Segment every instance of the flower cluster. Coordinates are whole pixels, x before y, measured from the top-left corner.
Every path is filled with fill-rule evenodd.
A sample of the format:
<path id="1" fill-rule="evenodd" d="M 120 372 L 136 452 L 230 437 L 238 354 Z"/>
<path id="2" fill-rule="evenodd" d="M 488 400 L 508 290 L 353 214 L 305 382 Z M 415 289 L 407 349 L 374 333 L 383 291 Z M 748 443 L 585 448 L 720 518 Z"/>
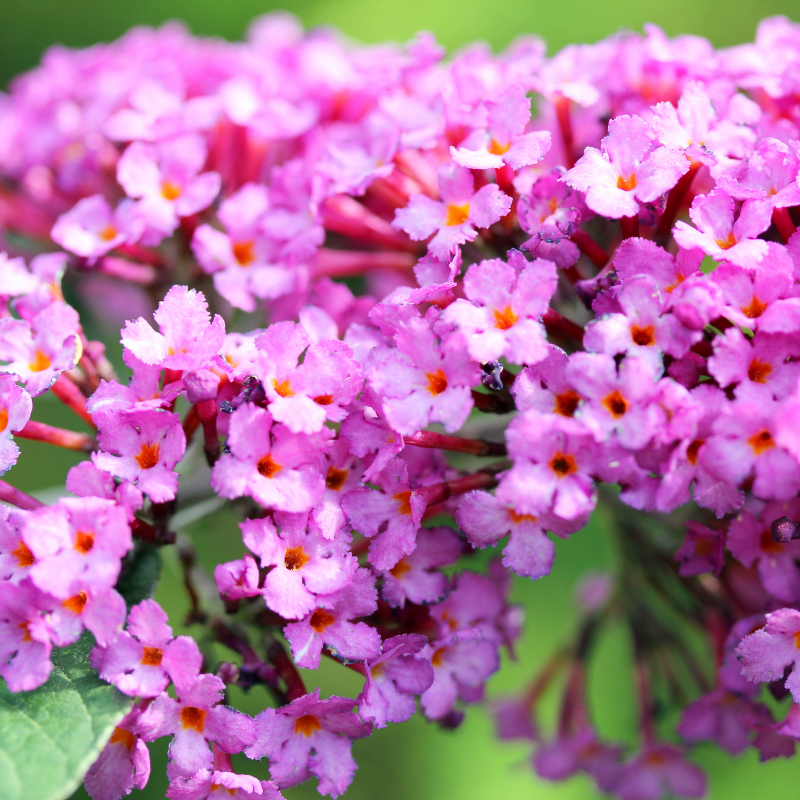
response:
<path id="1" fill-rule="evenodd" d="M 556 538 L 568 539 L 586 525 L 599 502 L 619 509 L 620 575 L 592 577 L 581 587 L 581 621 L 572 639 L 519 694 L 493 703 L 500 737 L 535 740 L 532 765 L 540 777 L 559 781 L 581 770 L 620 800 L 704 796 L 706 778 L 686 757 L 689 745 L 708 738 L 733 754 L 755 746 L 762 759 L 792 755 L 800 730 L 800 385 L 800 129 L 795 74 L 800 62 L 800 27 L 780 17 L 763 21 L 752 44 L 721 51 L 692 36 L 669 40 L 658 27 L 547 56 L 538 39 L 521 38 L 499 57 L 477 46 L 448 61 L 432 37 L 423 34 L 404 47 L 360 48 L 325 30 L 303 32 L 291 17 L 273 14 L 254 22 L 245 45 L 195 39 L 178 26 L 133 31 L 117 42 L 78 52 L 53 50 L 0 103 L 0 235 L 8 235 L 0 272 L 0 471 L 13 467 L 19 453 L 14 434 L 89 454 L 66 478 L 67 496 L 48 506 L 0 481 L 0 673 L 12 692 L 32 690 L 48 680 L 52 648 L 73 644 L 86 627 L 96 640 L 90 665 L 133 703 L 84 781 L 94 800 L 116 800 L 148 782 L 148 741 L 171 736 L 168 798 L 280 797 L 280 790 L 316 776 L 320 794 L 338 797 L 353 780 L 352 741 L 422 711 L 428 719 L 455 728 L 522 632 L 522 610 L 508 603 L 511 575 L 539 580 L 553 568 Z M 238 663 L 211 664 L 190 636 L 174 636 L 165 613 L 151 598 L 127 608 L 118 586 L 135 539 L 168 547 L 185 479 L 204 457 L 211 471 L 200 482 L 239 513 L 243 556 L 213 570 L 218 597 L 204 598 L 194 585 L 191 546 L 181 543 L 195 625 L 238 655 Z M 632 753 L 599 737 L 588 709 L 586 667 L 604 626 L 622 621 L 631 635 L 640 709 L 641 747 Z M 123 382 L 60 291 L 66 269 L 78 298 L 101 276 L 108 305 L 146 309 L 121 330 Z M 296 667 L 317 669 L 324 655 L 361 674 L 365 687 L 355 700 L 308 691 Z M 49 390 L 94 428 L 90 435 L 31 421 L 32 398 Z M 226 684 L 267 686 L 276 703 L 251 717 L 224 704 Z M 557 729 L 545 736 L 533 719 L 538 698 L 560 673 L 566 677 Z M 681 746 L 666 737 L 659 710 L 685 703 L 674 674 L 688 671 L 695 697 L 678 724 Z M 271 782 L 233 772 L 229 753 L 268 760 Z M 760 681 L 796 700 L 782 721 L 757 697 Z M 499 551 L 483 572 L 460 561 L 488 546 Z M 707 651 L 693 655 L 697 631 Z"/>

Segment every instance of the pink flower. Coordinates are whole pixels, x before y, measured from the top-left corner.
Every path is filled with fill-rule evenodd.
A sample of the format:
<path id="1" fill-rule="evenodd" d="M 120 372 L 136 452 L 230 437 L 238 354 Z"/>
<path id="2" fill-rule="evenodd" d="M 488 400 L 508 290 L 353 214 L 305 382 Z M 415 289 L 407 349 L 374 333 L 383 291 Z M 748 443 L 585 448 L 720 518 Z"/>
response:
<path id="1" fill-rule="evenodd" d="M 27 517 L 22 533 L 24 542 L 30 550 L 35 561 L 31 569 L 31 580 L 41 589 L 64 601 L 85 590 L 101 591 L 113 587 L 120 572 L 120 561 L 132 546 L 131 532 L 125 509 L 108 500 L 96 498 L 62 498 L 55 505 L 38 509 Z"/>
<path id="2" fill-rule="evenodd" d="M 639 116 L 619 116 L 609 122 L 609 133 L 602 141 L 600 150 L 589 146 L 573 169 L 569 170 L 562 179 L 572 188 L 586 192 L 586 205 L 598 214 L 615 219 L 639 216 L 639 203 L 652 203 L 673 187 L 690 166 L 684 155 L 656 145 L 654 131 Z"/>
<path id="3" fill-rule="evenodd" d="M 94 195 L 80 200 L 67 212 L 59 217 L 54 226 L 51 235 L 54 241 L 70 252 L 87 259 L 90 264 L 119 245 L 137 241 L 143 231 L 143 224 L 132 216 L 132 202 L 124 201 L 113 211 L 102 195 Z"/>
<path id="4" fill-rule="evenodd" d="M 136 213 L 150 230 L 145 236 L 146 243 L 157 244 L 176 229 L 180 217 L 190 216 L 208 207 L 220 191 L 220 176 L 213 172 L 200 173 L 206 158 L 206 145 L 199 136 L 189 134 L 162 141 L 157 146 L 134 141 L 123 153 L 117 165 L 117 180 L 129 197 L 137 199 Z"/>
<path id="5" fill-rule="evenodd" d="M 412 717 L 416 709 L 414 696 L 424 693 L 433 683 L 433 669 L 429 661 L 417 655 L 427 643 L 427 638 L 419 634 L 404 634 L 385 639 L 381 656 L 366 663 L 366 680 L 363 691 L 358 698 L 358 713 L 363 720 L 371 722 L 377 728 L 385 727 L 388 722 L 397 723 L 406 721 Z"/>
<path id="6" fill-rule="evenodd" d="M 336 696 L 320 701 L 318 689 L 293 701 L 280 709 L 267 708 L 255 718 L 257 735 L 254 743 L 246 749 L 249 758 L 260 759 L 265 755 L 269 757 L 271 778 L 282 788 L 295 785 L 314 775 L 319 779 L 318 791 L 335 798 L 342 794 L 350 784 L 357 766 L 351 755 L 351 740 L 371 735 L 372 725 L 368 722 L 361 722 L 351 710 L 355 704 L 353 700 Z"/>
<path id="7" fill-rule="evenodd" d="M 178 475 L 173 469 L 184 455 L 186 444 L 185 436 L 178 414 L 159 410 L 144 409 L 124 412 L 102 417 L 98 420 L 102 426 L 97 439 L 102 451 L 92 457 L 97 467 L 125 480 L 131 481 L 154 502 L 164 502 L 175 498 L 178 486 Z"/>
<path id="8" fill-rule="evenodd" d="M 96 761 L 89 769 L 84 778 L 85 788 L 92 800 L 117 800 L 130 793 L 133 788 L 144 789 L 148 782 L 150 774 L 150 756 L 147 746 L 140 736 L 135 735 L 129 729 L 135 726 L 141 711 L 136 705 L 133 710 L 120 721 Z"/>
<path id="9" fill-rule="evenodd" d="M 800 703 L 800 670 L 797 665 L 800 658 L 800 649 L 797 643 L 800 636 L 800 612 L 794 609 L 783 608 L 766 615 L 766 626 L 744 637 L 736 649 L 736 654 L 741 666 L 741 672 L 748 680 L 756 682 L 768 682 L 781 680 L 787 667 L 793 668 L 785 682 L 785 688 L 791 692 L 795 702 Z"/>
<path id="10" fill-rule="evenodd" d="M 698 248 L 717 261 L 725 260 L 742 267 L 749 267 L 760 262 L 767 253 L 767 242 L 755 238 L 769 227 L 771 210 L 768 205 L 757 201 L 746 201 L 735 220 L 734 215 L 735 204 L 733 198 L 720 187 L 707 194 L 697 196 L 691 206 L 689 214 L 696 229 L 681 220 L 676 223 L 673 233 L 676 242 L 683 248 Z"/>
<path id="11" fill-rule="evenodd" d="M 225 326 L 222 318 L 217 314 L 211 322 L 205 299 L 202 293 L 184 286 L 173 286 L 159 305 L 153 317 L 160 327 L 158 333 L 141 317 L 135 321 L 128 321 L 122 332 L 122 344 L 144 363 L 170 369 L 189 370 L 204 366 L 218 354 L 222 347 L 225 335 Z"/>
<path id="12" fill-rule="evenodd" d="M 245 521 L 241 525 L 245 544 L 259 559 L 262 567 L 274 566 L 264 580 L 263 593 L 267 606 L 286 619 L 301 619 L 315 610 L 319 595 L 330 595 L 344 588 L 351 580 L 358 567 L 357 561 L 349 552 L 347 540 L 343 537 L 328 542 L 318 531 L 306 530 L 305 515 L 282 515 L 278 520 L 280 533 L 269 518 Z"/>
<path id="13" fill-rule="evenodd" d="M 511 85 L 487 104 L 487 128 L 473 131 L 457 148 L 451 146 L 450 151 L 453 160 L 459 165 L 472 169 L 500 168 L 507 164 L 513 171 L 541 160 L 550 148 L 550 131 L 537 131 L 530 133 L 523 133 L 530 118 L 530 99 L 519 85 Z"/>
<path id="14" fill-rule="evenodd" d="M 160 695 L 171 681 L 179 688 L 192 683 L 200 672 L 202 657 L 194 640 L 186 635 L 173 638 L 172 630 L 167 623 L 167 615 L 155 601 L 147 599 L 132 607 L 128 617 L 128 630 L 120 632 L 108 646 L 94 648 L 90 659 L 93 667 L 98 670 L 101 678 L 115 685 L 124 693 L 131 696 L 154 697 Z"/>
<path id="15" fill-rule="evenodd" d="M 442 202 L 435 201 L 423 194 L 416 194 L 412 196 L 408 205 L 396 212 L 393 224 L 395 228 L 405 231 L 415 241 L 424 240 L 435 234 L 428 245 L 429 252 L 441 261 L 449 261 L 451 256 L 461 244 L 474 240 L 478 234 L 476 228 L 487 228 L 507 214 L 513 201 L 494 184 L 485 185 L 475 192 L 473 177 L 467 168 L 451 164 L 444 164 L 439 171 L 439 186 Z"/>
<path id="16" fill-rule="evenodd" d="M 318 596 L 316 609 L 302 620 L 287 625 L 284 629 L 284 635 L 291 646 L 292 654 L 298 666 L 313 669 L 318 669 L 323 645 L 335 656 L 348 662 L 361 661 L 377 658 L 381 648 L 381 637 L 374 628 L 363 622 L 351 622 L 354 618 L 367 616 L 377 610 L 377 592 L 374 578 L 370 571 L 362 568 L 353 573 L 348 584 L 337 592 Z"/>
<path id="17" fill-rule="evenodd" d="M 227 498 L 251 496 L 265 507 L 290 512 L 305 512 L 312 509 L 324 491 L 324 481 L 316 466 L 326 447 L 330 431 L 324 428 L 312 437 L 305 434 L 292 434 L 284 425 L 273 425 L 269 412 L 252 404 L 245 403 L 231 415 L 227 446 L 230 452 L 224 454 L 214 466 L 211 477 L 211 486 L 221 496 Z"/>
<path id="18" fill-rule="evenodd" d="M 713 530 L 694 521 L 689 521 L 686 525 L 686 535 L 683 544 L 674 557 L 680 562 L 679 572 L 680 576 L 691 576 L 711 572 L 718 576 L 724 563 L 724 545 L 722 532 Z"/>
<path id="19" fill-rule="evenodd" d="M 663 797 L 675 796 L 681 798 L 703 798 L 706 792 L 706 779 L 701 769 L 687 761 L 679 749 L 671 745 L 661 744 L 647 747 L 637 756 L 623 767 L 613 786 L 613 793 L 621 800 L 658 800 Z"/>
<path id="20" fill-rule="evenodd" d="M 596 731 L 586 725 L 573 733 L 561 734 L 551 741 L 542 743 L 533 757 L 533 765 L 537 775 L 542 778 L 553 781 L 563 780 L 580 771 L 586 773 L 594 780 L 601 791 L 607 792 L 612 790 L 621 768 L 620 760 L 623 748 L 599 741 Z"/>
<path id="21" fill-rule="evenodd" d="M 146 741 L 151 741 L 166 735 L 173 735 L 169 750 L 170 762 L 167 769 L 170 780 L 190 777 L 202 769 L 211 769 L 212 755 L 207 742 L 213 742 L 223 753 L 238 753 L 253 743 L 256 731 L 254 720 L 244 714 L 221 704 L 225 686 L 219 678 L 210 674 L 201 674 L 191 683 L 176 687 L 177 700 L 162 693 L 141 714 L 135 725 L 135 732 Z"/>
<path id="22" fill-rule="evenodd" d="M 12 434 L 22 430 L 30 418 L 32 410 L 32 401 L 28 392 L 17 385 L 15 376 L 0 374 L 0 476 L 16 463 L 19 453 L 19 448 L 14 442 Z"/>
<path id="23" fill-rule="evenodd" d="M 463 548 L 462 541 L 455 531 L 445 526 L 430 528 L 420 528 L 416 537 L 416 546 L 412 554 L 403 557 L 391 568 L 382 572 L 382 596 L 391 606 L 403 608 L 407 601 L 417 604 L 437 602 L 445 597 L 447 589 L 447 578 L 439 569 L 454 563 L 462 553 Z"/>
<path id="24" fill-rule="evenodd" d="M 465 337 L 468 353 L 476 360 L 482 363 L 499 360 L 503 355 L 515 364 L 532 364 L 542 360 L 547 354 L 545 333 L 540 319 L 547 310 L 557 283 L 556 268 L 551 262 L 539 258 L 530 265 L 518 252 L 510 251 L 508 264 L 499 259 L 486 260 L 470 266 L 464 278 L 464 289 L 467 299 L 458 299 L 444 310 L 443 320 L 455 324 Z"/>
<path id="25" fill-rule="evenodd" d="M 165 796 L 171 800 L 283 800 L 283 796 L 272 781 L 260 781 L 252 776 L 239 774 L 228 771 L 201 769 L 189 778 L 179 777 L 172 781 Z"/>

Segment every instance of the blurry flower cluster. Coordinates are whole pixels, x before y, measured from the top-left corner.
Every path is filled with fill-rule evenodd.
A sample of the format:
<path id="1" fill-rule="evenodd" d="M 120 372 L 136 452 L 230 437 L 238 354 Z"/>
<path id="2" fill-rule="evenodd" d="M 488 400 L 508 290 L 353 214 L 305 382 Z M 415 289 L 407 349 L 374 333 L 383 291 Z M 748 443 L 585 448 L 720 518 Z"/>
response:
<path id="1" fill-rule="evenodd" d="M 0 471 L 17 463 L 15 435 L 90 454 L 66 478 L 66 496 L 48 506 L 0 481 L 0 673 L 12 692 L 30 691 L 48 681 L 51 651 L 93 634 L 91 666 L 133 702 L 84 782 L 94 800 L 117 800 L 149 780 L 148 741 L 170 736 L 168 798 L 281 798 L 280 790 L 315 776 L 321 795 L 340 796 L 354 777 L 351 741 L 421 711 L 444 727 L 456 727 L 522 632 L 522 610 L 509 603 L 510 573 L 538 580 L 552 571 L 556 537 L 567 539 L 585 526 L 599 501 L 618 513 L 619 572 L 589 577 L 580 589 L 580 622 L 520 693 L 492 703 L 501 739 L 531 739 L 535 772 L 556 781 L 582 771 L 619 800 L 704 796 L 706 779 L 686 757 L 688 745 L 709 739 L 734 755 L 754 746 L 763 759 L 792 755 L 800 733 L 800 295 L 800 26 L 778 17 L 760 23 L 755 43 L 720 51 L 696 36 L 668 39 L 658 27 L 564 50 L 549 59 L 538 39 L 521 38 L 500 56 L 475 45 L 449 59 L 427 33 L 405 46 L 357 47 L 329 30 L 304 31 L 286 14 L 257 19 L 244 43 L 197 39 L 178 26 L 134 30 L 116 42 L 76 52 L 54 47 L 0 102 Z M 186 505 L 189 478 L 240 514 L 243 558 L 215 566 L 216 598 L 203 597 L 190 543 L 178 541 L 198 638 L 229 647 L 233 661 L 216 665 L 191 636 L 174 636 L 165 612 L 150 598 L 128 609 L 117 586 L 136 546 L 172 547 L 171 517 Z M 641 739 L 636 750 L 602 739 L 592 720 L 586 673 L 603 628 L 621 623 L 630 634 Z M 121 345 L 130 380 L 121 381 L 60 290 L 63 276 L 89 317 L 124 308 Z M 321 697 L 296 668 L 317 669 L 324 655 L 364 677 L 357 698 Z M 49 391 L 92 427 L 92 435 L 33 421 L 31 398 Z M 266 685 L 275 702 L 253 718 L 224 704 L 226 686 Z M 563 696 L 553 731 L 535 722 L 538 699 L 555 685 Z M 271 782 L 233 772 L 230 753 L 268 761 Z M 675 738 L 662 722 L 668 710 L 683 709 Z M 762 702 L 760 682 L 796 703 Z M 474 554 L 486 546 L 499 549 L 491 562 Z"/>

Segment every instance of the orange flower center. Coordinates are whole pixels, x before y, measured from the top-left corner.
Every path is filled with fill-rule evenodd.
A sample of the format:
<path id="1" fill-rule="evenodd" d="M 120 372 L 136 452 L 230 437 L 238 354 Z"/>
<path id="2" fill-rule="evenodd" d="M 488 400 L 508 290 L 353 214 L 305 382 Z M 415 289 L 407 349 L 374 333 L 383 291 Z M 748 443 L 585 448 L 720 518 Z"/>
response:
<path id="1" fill-rule="evenodd" d="M 453 204 L 447 204 L 447 213 L 445 225 L 448 226 L 454 226 L 463 224 L 468 220 L 469 212 L 469 203 L 459 205 Z"/>
<path id="2" fill-rule="evenodd" d="M 181 724 L 184 729 L 192 729 L 200 733 L 204 731 L 206 717 L 207 713 L 205 710 L 194 707 L 186 706 L 181 711 L 180 718 Z"/>
<path id="3" fill-rule="evenodd" d="M 143 665 L 156 667 L 160 665 L 163 657 L 163 653 L 161 649 L 153 647 L 144 647 L 142 658 L 140 662 Z"/>
<path id="4" fill-rule="evenodd" d="M 263 477 L 271 479 L 282 469 L 282 466 L 275 461 L 269 453 L 260 459 L 257 464 L 257 470 Z"/>
<path id="5" fill-rule="evenodd" d="M 432 666 L 437 667 L 441 666 L 443 662 L 445 653 L 447 648 L 438 648 L 433 654 L 431 658 L 431 662 Z"/>
<path id="6" fill-rule="evenodd" d="M 321 633 L 328 627 L 336 621 L 336 617 L 324 609 L 317 608 L 310 619 L 309 623 L 313 630 L 318 633 Z"/>
<path id="7" fill-rule="evenodd" d="M 434 373 L 430 372 L 425 374 L 428 382 L 427 390 L 434 396 L 440 394 L 446 390 L 448 386 L 447 378 L 441 369 Z"/>
<path id="8" fill-rule="evenodd" d="M 700 448 L 706 441 L 701 439 L 696 439 L 691 443 L 687 449 L 687 459 L 691 466 L 696 466 L 698 458 L 698 453 Z"/>
<path id="9" fill-rule="evenodd" d="M 655 333 L 653 325 L 642 327 L 636 325 L 632 325 L 630 329 L 632 339 L 634 343 L 640 346 L 652 346 L 655 342 Z"/>
<path id="10" fill-rule="evenodd" d="M 713 552 L 715 543 L 710 537 L 701 537 L 697 539 L 696 538 L 694 546 L 695 554 L 699 556 L 706 557 L 710 556 Z"/>
<path id="11" fill-rule="evenodd" d="M 237 242 L 232 245 L 232 250 L 234 257 L 239 265 L 244 267 L 248 266 L 255 261 L 254 244 L 251 240 L 244 242 Z"/>
<path id="12" fill-rule="evenodd" d="M 285 552 L 284 563 L 286 569 L 292 571 L 302 568 L 311 558 L 304 552 L 302 546 L 292 548 L 288 548 Z"/>
<path id="13" fill-rule="evenodd" d="M 566 417 L 573 417 L 578 405 L 580 401 L 580 396 L 573 390 L 570 389 L 555 396 L 555 403 L 554 412 Z"/>
<path id="14" fill-rule="evenodd" d="M 146 470 L 151 469 L 157 465 L 159 458 L 159 443 L 151 444 L 143 443 L 139 453 L 135 458 L 141 469 Z"/>
<path id="15" fill-rule="evenodd" d="M 24 542 L 20 541 L 18 545 L 11 553 L 17 560 L 19 567 L 29 567 L 35 563 L 35 558 L 29 548 Z"/>
<path id="16" fill-rule="evenodd" d="M 552 471 L 559 477 L 563 478 L 578 471 L 578 467 L 574 457 L 571 455 L 559 452 L 554 455 L 549 464 Z"/>
<path id="17" fill-rule="evenodd" d="M 400 578 L 411 570 L 412 568 L 405 559 L 401 559 L 394 567 L 390 569 L 390 574 L 396 578 Z"/>
<path id="18" fill-rule="evenodd" d="M 113 240 L 118 234 L 117 229 L 112 224 L 108 224 L 103 230 L 99 232 L 98 237 L 102 240 L 106 242 Z"/>
<path id="19" fill-rule="evenodd" d="M 775 446 L 775 443 L 769 431 L 765 429 L 760 432 L 752 436 L 747 440 L 756 456 L 760 456 L 761 455 Z"/>
<path id="20" fill-rule="evenodd" d="M 294 733 L 303 735 L 309 737 L 315 732 L 321 730 L 322 726 L 316 716 L 312 715 L 304 715 L 297 718 L 294 725 Z"/>
<path id="21" fill-rule="evenodd" d="M 737 244 L 736 238 L 731 230 L 725 239 L 715 239 L 716 243 L 721 249 L 726 250 L 731 248 Z"/>
<path id="22" fill-rule="evenodd" d="M 328 394 L 329 395 L 321 395 L 313 398 L 314 402 L 322 406 L 327 406 L 332 404 L 334 399 L 333 396 Z"/>
<path id="23" fill-rule="evenodd" d="M 755 319 L 761 316 L 767 307 L 767 304 L 763 303 L 755 296 L 754 296 L 749 305 L 741 308 L 741 310 L 748 319 Z"/>
<path id="24" fill-rule="evenodd" d="M 774 553 L 779 552 L 783 549 L 782 543 L 774 541 L 770 529 L 765 529 L 762 533 L 760 539 L 760 547 L 762 551 Z"/>
<path id="25" fill-rule="evenodd" d="M 488 152 L 495 155 L 503 155 L 510 149 L 511 143 L 502 144 L 492 137 L 488 148 Z"/>
<path id="26" fill-rule="evenodd" d="M 510 306 L 506 306 L 502 311 L 497 309 L 494 310 L 495 327 L 501 330 L 508 330 L 517 322 L 518 317 Z"/>
<path id="27" fill-rule="evenodd" d="M 86 592 L 82 591 L 77 594 L 63 601 L 62 606 L 69 611 L 79 616 L 83 611 L 88 601 L 88 596 Z"/>
<path id="28" fill-rule="evenodd" d="M 89 532 L 79 530 L 76 533 L 75 538 L 74 549 L 80 554 L 85 555 L 93 549 L 94 543 L 94 534 Z"/>
<path id="29" fill-rule="evenodd" d="M 627 401 L 618 390 L 614 390 L 602 400 L 602 404 L 614 418 L 619 419 L 627 412 L 629 405 Z"/>
<path id="30" fill-rule="evenodd" d="M 117 726 L 109 740 L 109 744 L 121 744 L 130 752 L 135 747 L 135 738 L 132 733 Z"/>
<path id="31" fill-rule="evenodd" d="M 527 521 L 534 523 L 538 520 L 534 515 L 528 514 L 519 514 L 512 509 L 509 509 L 509 514 L 512 521 L 517 524 Z"/>
<path id="32" fill-rule="evenodd" d="M 52 360 L 40 350 L 37 350 L 32 361 L 28 365 L 29 370 L 36 373 L 41 372 L 50 367 Z"/>
<path id="33" fill-rule="evenodd" d="M 291 387 L 288 379 L 279 383 L 277 379 L 273 379 L 273 388 L 278 395 L 285 398 L 293 396 L 295 394 Z"/>
<path id="34" fill-rule="evenodd" d="M 182 191 L 181 187 L 179 185 L 172 181 L 167 180 L 162 183 L 161 191 L 162 197 L 169 201 L 175 200 L 181 195 Z"/>
<path id="35" fill-rule="evenodd" d="M 340 470 L 330 466 L 326 478 L 326 487 L 334 491 L 339 491 L 342 487 L 348 475 L 348 470 Z"/>
<path id="36" fill-rule="evenodd" d="M 412 510 L 410 504 L 411 491 L 406 491 L 395 494 L 392 498 L 399 502 L 398 511 L 399 513 L 410 516 L 412 515 Z"/>
<path id="37" fill-rule="evenodd" d="M 800 631 L 799 631 L 795 633 L 794 638 L 794 642 L 796 649 L 800 650 Z"/>
<path id="38" fill-rule="evenodd" d="M 637 185 L 637 180 L 635 174 L 632 174 L 626 178 L 620 175 L 617 179 L 617 188 L 627 191 L 633 190 Z"/>
<path id="39" fill-rule="evenodd" d="M 751 363 L 748 369 L 748 376 L 751 381 L 758 383 L 766 383 L 767 379 L 773 370 L 772 365 L 766 362 L 762 362 L 755 358 Z"/>

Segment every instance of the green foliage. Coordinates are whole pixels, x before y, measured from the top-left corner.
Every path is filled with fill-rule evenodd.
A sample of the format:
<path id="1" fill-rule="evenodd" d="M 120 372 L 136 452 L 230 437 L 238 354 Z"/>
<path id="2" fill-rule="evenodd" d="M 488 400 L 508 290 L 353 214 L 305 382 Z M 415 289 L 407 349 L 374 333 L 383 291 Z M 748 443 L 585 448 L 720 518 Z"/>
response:
<path id="1" fill-rule="evenodd" d="M 89 666 L 88 655 L 94 644 L 93 637 L 85 632 L 80 641 L 70 647 L 54 651 L 52 659 L 55 667 L 48 682 L 35 691 L 11 694 L 3 682 L 0 686 L 0 800 L 58 800 L 69 796 L 78 785 L 108 739 L 117 723 L 129 709 L 131 701 L 114 687 L 102 681 Z"/>
<path id="2" fill-rule="evenodd" d="M 128 608 L 146 599 L 153 597 L 160 577 L 161 569 L 161 558 L 157 549 L 149 544 L 137 543 L 136 547 L 123 561 L 121 574 L 116 587 L 126 601 Z"/>

